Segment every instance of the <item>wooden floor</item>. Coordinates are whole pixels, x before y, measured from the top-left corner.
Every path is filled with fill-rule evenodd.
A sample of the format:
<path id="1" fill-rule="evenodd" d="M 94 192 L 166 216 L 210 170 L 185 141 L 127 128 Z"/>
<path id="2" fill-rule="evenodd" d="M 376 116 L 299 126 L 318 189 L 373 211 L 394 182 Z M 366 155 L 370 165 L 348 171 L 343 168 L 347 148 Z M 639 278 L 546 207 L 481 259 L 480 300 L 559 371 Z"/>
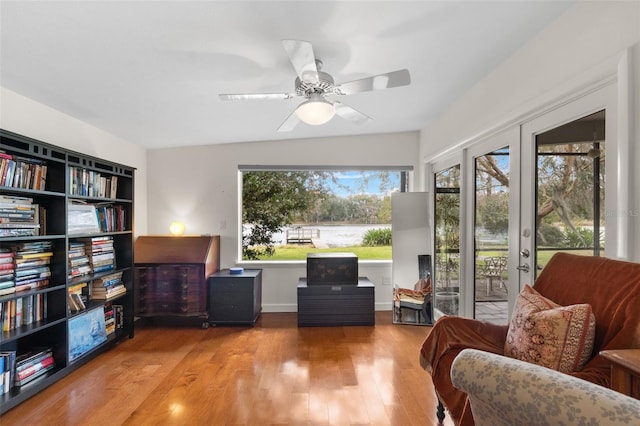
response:
<path id="1" fill-rule="evenodd" d="M 255 327 L 213 327 L 206 330 L 199 328 L 196 320 L 191 327 L 159 321 L 138 323 L 135 336 L 96 358 L 49 388 L 0 417 L 0 425 L 351 425 L 435 425 L 436 402 L 429 375 L 420 368 L 418 360 L 419 348 L 431 327 L 391 324 L 391 312 L 376 312 L 376 326 L 297 328 L 296 313 L 263 313 Z"/>

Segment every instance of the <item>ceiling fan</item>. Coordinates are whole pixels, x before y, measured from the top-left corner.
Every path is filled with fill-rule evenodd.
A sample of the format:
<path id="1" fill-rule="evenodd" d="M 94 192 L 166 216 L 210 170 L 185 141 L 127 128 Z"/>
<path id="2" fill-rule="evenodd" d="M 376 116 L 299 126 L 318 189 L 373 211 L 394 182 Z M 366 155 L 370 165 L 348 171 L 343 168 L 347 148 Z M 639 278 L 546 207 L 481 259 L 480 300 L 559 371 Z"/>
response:
<path id="1" fill-rule="evenodd" d="M 297 97 L 306 98 L 286 119 L 279 127 L 278 132 L 291 131 L 301 120 L 307 124 L 318 125 L 326 123 L 336 114 L 345 119 L 357 124 L 363 124 L 372 118 L 341 102 L 334 100 L 328 100 L 327 96 L 335 95 L 340 96 L 395 87 L 410 85 L 410 75 L 408 70 L 404 69 L 339 84 L 335 84 L 333 77 L 328 73 L 321 71 L 322 61 L 315 58 L 311 42 L 297 40 L 283 40 L 283 46 L 297 74 L 295 81 L 295 92 L 279 93 L 219 94 L 220 100 L 291 99 Z"/>

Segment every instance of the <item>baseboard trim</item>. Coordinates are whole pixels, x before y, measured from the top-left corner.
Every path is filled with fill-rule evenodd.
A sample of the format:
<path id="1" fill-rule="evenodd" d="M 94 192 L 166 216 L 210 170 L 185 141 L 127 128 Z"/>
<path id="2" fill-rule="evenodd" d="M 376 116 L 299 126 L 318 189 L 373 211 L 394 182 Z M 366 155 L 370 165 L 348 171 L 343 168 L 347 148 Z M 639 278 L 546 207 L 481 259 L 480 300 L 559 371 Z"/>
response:
<path id="1" fill-rule="evenodd" d="M 297 312 L 297 304 L 262 304 L 262 312 L 267 313 L 276 313 Z M 391 302 L 386 302 L 382 303 L 374 303 L 375 311 L 391 311 Z"/>

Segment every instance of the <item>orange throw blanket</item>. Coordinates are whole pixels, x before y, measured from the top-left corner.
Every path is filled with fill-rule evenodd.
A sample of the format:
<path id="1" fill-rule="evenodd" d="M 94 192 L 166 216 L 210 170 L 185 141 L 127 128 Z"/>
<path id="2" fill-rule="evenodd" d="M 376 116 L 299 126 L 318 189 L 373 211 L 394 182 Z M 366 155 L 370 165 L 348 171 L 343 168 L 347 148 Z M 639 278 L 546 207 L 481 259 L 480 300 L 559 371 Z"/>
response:
<path id="1" fill-rule="evenodd" d="M 540 274 L 533 287 L 544 296 L 563 306 L 579 303 L 591 304 L 596 320 L 596 333 L 592 358 L 581 371 L 570 374 L 585 380 L 608 387 L 610 383 L 610 365 L 598 354 L 603 349 L 640 348 L 640 264 L 598 257 L 556 253 Z M 466 318 L 450 316 L 440 318 L 435 324 L 421 347 L 420 360 L 422 367 L 431 374 L 437 395 L 448 411 L 456 424 L 473 425 L 473 418 L 466 394 L 453 387 L 450 377 L 451 364 L 459 352 L 466 348 L 473 348 L 503 355 L 508 325 L 497 325 Z"/>

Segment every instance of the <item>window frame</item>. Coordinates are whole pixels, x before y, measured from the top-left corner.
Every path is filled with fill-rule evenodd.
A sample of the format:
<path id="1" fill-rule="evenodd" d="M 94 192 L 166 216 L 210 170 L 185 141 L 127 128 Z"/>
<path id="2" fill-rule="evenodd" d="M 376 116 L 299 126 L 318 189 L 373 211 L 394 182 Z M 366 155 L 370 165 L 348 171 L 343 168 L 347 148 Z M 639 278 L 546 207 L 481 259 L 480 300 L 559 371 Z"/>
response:
<path id="1" fill-rule="evenodd" d="M 251 264 L 253 265 L 262 263 L 271 265 L 278 264 L 295 264 L 304 263 L 306 260 L 271 260 L 267 259 L 253 260 L 243 259 L 243 194 L 243 173 L 257 171 L 287 172 L 302 171 L 337 172 L 363 172 L 367 171 L 400 172 L 400 192 L 408 192 L 413 179 L 414 166 L 410 165 L 272 165 L 240 164 L 238 167 L 238 235 L 237 254 L 238 264 Z M 366 259 L 360 258 L 358 262 L 370 262 L 374 263 L 385 262 L 392 262 L 391 258 L 382 260 L 378 259 Z"/>

